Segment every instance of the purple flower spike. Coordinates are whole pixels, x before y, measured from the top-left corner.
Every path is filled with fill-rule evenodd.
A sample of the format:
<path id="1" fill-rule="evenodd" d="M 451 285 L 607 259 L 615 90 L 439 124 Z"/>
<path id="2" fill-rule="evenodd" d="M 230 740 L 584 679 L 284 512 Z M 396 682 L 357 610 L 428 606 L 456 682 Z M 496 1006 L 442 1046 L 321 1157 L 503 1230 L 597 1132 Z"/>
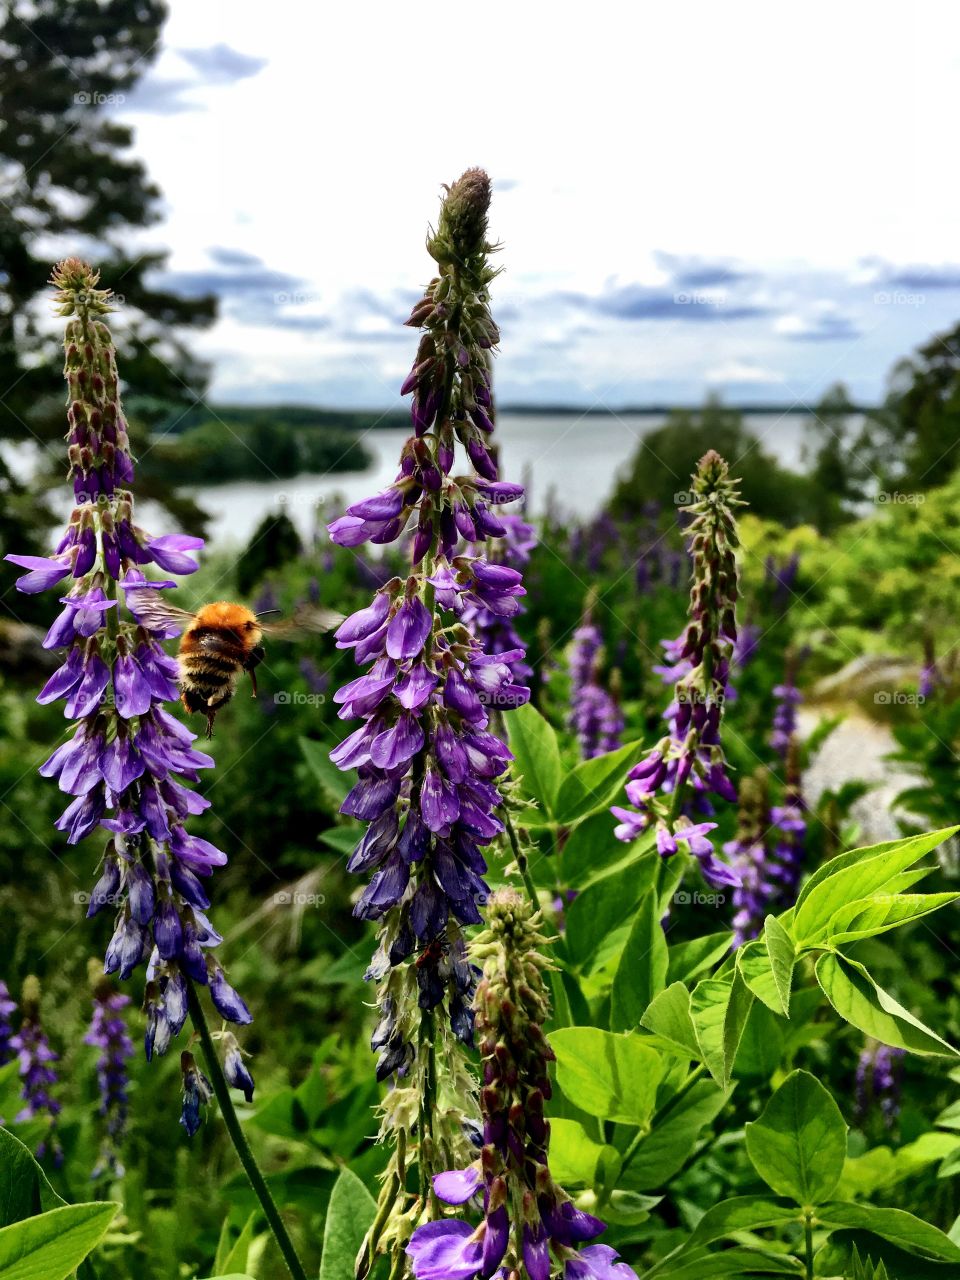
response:
<path id="1" fill-rule="evenodd" d="M 432 617 L 418 596 L 403 602 L 387 628 L 386 639 L 386 652 L 393 659 L 407 659 L 415 657 L 421 652 L 432 627 Z"/>
<path id="2" fill-rule="evenodd" d="M 433 1187 L 438 1197 L 447 1203 L 457 1205 L 465 1203 L 476 1195 L 482 1183 L 480 1171 L 475 1165 L 467 1169 L 446 1171 L 434 1176 Z"/>
<path id="3" fill-rule="evenodd" d="M 201 539 L 176 533 L 153 538 L 136 526 L 131 486 L 134 478 L 113 343 L 103 317 L 110 309 L 109 292 L 97 288 L 98 277 L 85 263 L 69 258 L 54 271 L 60 315 L 65 317 L 66 376 L 69 388 L 68 452 L 74 509 L 66 532 L 51 557 L 7 556 L 28 573 L 16 583 L 21 591 L 36 592 L 73 578 L 43 647 L 65 650 L 62 663 L 37 696 L 41 705 L 63 700 L 66 718 L 79 721 L 39 770 L 72 799 L 54 825 L 70 845 L 101 829 L 109 835 L 98 880 L 88 902 L 89 917 L 110 907 L 115 927 L 104 957 L 104 970 L 125 980 L 146 964 L 147 1054 L 163 1053 L 184 1024 L 188 978 L 206 986 L 210 969 L 215 1007 L 238 1022 L 250 1021 L 249 1012 L 209 953 L 223 941 L 204 914 L 211 902 L 200 879 L 227 861 L 224 852 L 185 830 L 184 822 L 210 805 L 191 785 L 214 760 L 191 746 L 195 736 L 161 705 L 178 700 L 177 664 L 160 643 L 180 629 L 156 618 L 155 593 L 176 586 L 172 579 L 147 579 L 142 567 L 151 563 L 172 574 L 194 573 Z M 98 985 L 94 1020 L 88 1040 L 105 1051 L 100 1067 L 107 1119 L 107 1138 L 119 1138 L 125 1106 L 120 1070 L 124 1043 L 120 1011 L 129 998 Z M 103 1149 L 97 1171 L 117 1175 L 117 1142 Z M 191 1129 L 200 1112 L 192 1100 L 186 1108 Z M 189 1096 L 196 1101 L 202 1089 L 194 1082 Z"/>

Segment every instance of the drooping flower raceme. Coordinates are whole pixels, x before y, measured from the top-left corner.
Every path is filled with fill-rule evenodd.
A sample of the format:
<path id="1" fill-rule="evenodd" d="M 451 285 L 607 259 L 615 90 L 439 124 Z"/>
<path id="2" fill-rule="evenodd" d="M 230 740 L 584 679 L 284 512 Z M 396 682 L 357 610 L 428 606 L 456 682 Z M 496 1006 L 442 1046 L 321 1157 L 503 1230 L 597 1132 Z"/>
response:
<path id="1" fill-rule="evenodd" d="M 114 344 L 102 316 L 111 310 L 109 291 L 97 289 L 98 275 L 86 264 L 70 258 L 53 271 L 60 314 L 67 317 L 65 375 L 68 386 L 68 452 L 76 504 L 66 533 L 51 557 L 6 556 L 27 571 L 16 584 L 28 594 L 59 586 L 62 609 L 44 640 L 44 647 L 64 650 L 64 661 L 37 697 L 42 704 L 63 700 L 66 718 L 76 721 L 68 738 L 40 768 L 72 800 L 55 825 L 73 845 L 101 826 L 108 834 L 100 877 L 90 896 L 89 917 L 109 907 L 115 915 L 115 930 L 106 952 L 105 970 L 127 980 L 141 963 L 146 963 L 147 1056 L 164 1052 L 187 1018 L 187 980 L 208 986 L 217 1012 L 237 1024 L 252 1020 L 247 1007 L 228 982 L 212 951 L 222 939 L 205 915 L 210 902 L 203 882 L 228 859 L 216 846 L 189 833 L 186 822 L 210 803 L 189 787 L 214 760 L 191 745 L 195 738 L 162 704 L 177 699 L 176 665 L 159 644 L 170 632 L 152 630 L 135 616 L 135 592 L 174 587 L 172 579 L 147 580 L 143 569 L 151 564 L 166 574 L 192 574 L 201 539 L 179 535 L 149 536 L 135 524 L 132 492 L 133 466 L 120 398 Z"/>
<path id="2" fill-rule="evenodd" d="M 673 855 L 682 844 L 696 857 L 707 881 L 718 888 L 737 883 L 736 873 L 715 855 L 709 833 L 717 824 L 709 822 L 691 823 L 681 810 L 688 781 L 704 796 L 711 793 L 727 801 L 736 801 L 736 792 L 727 773 L 720 734 L 733 650 L 737 639 L 735 609 L 738 592 L 736 552 L 739 541 L 733 512 L 740 503 L 735 482 L 729 478 L 727 464 L 712 450 L 702 458 L 692 482 L 691 522 L 686 530 L 693 566 L 689 621 L 681 636 L 666 646 L 675 698 L 666 715 L 671 731 L 631 771 L 625 792 L 632 808 L 617 806 L 612 811 L 619 821 L 615 834 L 626 842 L 655 825 L 658 852 L 664 857 Z"/>
<path id="3" fill-rule="evenodd" d="M 557 1273 L 569 1280 L 629 1280 L 635 1275 L 609 1246 L 590 1244 L 606 1227 L 600 1219 L 578 1209 L 553 1179 L 549 1163 L 550 1128 L 543 1107 L 552 1094 L 548 1067 L 554 1056 L 542 1029 L 549 1011 L 540 917 L 525 898 L 511 888 L 494 891 L 487 906 L 487 929 L 474 943 L 473 952 L 484 968 L 476 996 L 477 1025 L 484 1083 L 480 1095 L 484 1141 L 477 1163 L 434 1176 L 434 1194 L 450 1204 L 463 1205 L 475 1199 L 482 1203 L 482 1218 L 477 1227 L 462 1218 L 445 1218 L 419 1226 L 407 1247 L 416 1280 L 467 1280 L 479 1276 L 526 1274 L 530 1280 L 545 1280 Z"/>
<path id="4" fill-rule="evenodd" d="M 493 508 L 522 497 L 522 487 L 500 481 L 489 440 L 493 429 L 490 354 L 499 336 L 488 309 L 488 287 L 495 274 L 488 261 L 487 217 L 491 185 L 482 170 L 470 170 L 449 188 L 428 248 L 439 269 L 407 323 L 423 330 L 413 367 L 401 390 L 412 395 L 413 434 L 402 449 L 398 477 L 385 492 L 352 506 L 328 530 L 334 542 L 348 546 L 391 543 L 411 526 L 411 573 L 382 585 L 369 605 L 346 620 L 336 634 L 338 647 L 352 650 L 365 672 L 333 695 L 342 719 L 362 722 L 330 755 L 339 768 L 359 771 L 341 811 L 369 824 L 347 864 L 350 871 L 371 876 L 356 905 L 355 915 L 380 922 L 378 947 L 366 976 L 376 981 L 379 1019 L 372 1038 L 378 1078 L 398 1077 L 384 1104 L 382 1133 L 395 1143 L 383 1180 L 380 1210 L 364 1251 L 369 1266 L 376 1252 L 389 1245 L 397 1259 L 411 1228 L 403 1217 L 406 1168 L 416 1158 L 424 1207 L 429 1172 L 461 1159 L 469 1148 L 474 1086 L 462 1045 L 472 1043 L 475 971 L 467 957 L 464 928 L 479 923 L 486 894 L 484 848 L 503 831 L 498 783 L 511 755 L 490 724 L 491 714 L 525 703 L 530 691 L 514 677 L 524 649 L 485 649 L 490 623 L 471 631 L 464 619 L 512 619 L 518 614 L 524 589 L 519 569 L 493 557 L 460 554 L 460 540 L 475 544 L 503 538 L 508 529 Z M 452 474 L 458 442 L 474 466 L 470 474 Z"/>
<path id="5" fill-rule="evenodd" d="M 59 1056 L 52 1049 L 41 1021 L 40 1004 L 40 983 L 34 975 L 25 978 L 21 998 L 21 1022 L 17 1034 L 11 1038 L 10 1044 L 16 1053 L 22 1086 L 20 1097 L 24 1105 L 15 1118 L 17 1123 L 40 1117 L 49 1117 L 49 1128 L 35 1151 L 38 1160 L 48 1156 L 57 1167 L 64 1157 L 56 1133 L 56 1122 L 62 1106 L 51 1092 L 58 1079 L 54 1064 Z"/>
<path id="6" fill-rule="evenodd" d="M 116 1179 L 124 1174 L 121 1152 L 128 1112 L 128 1062 L 135 1052 L 128 1032 L 123 1011 L 130 1002 L 130 997 L 113 989 L 109 982 L 100 981 L 95 985 L 93 1018 L 83 1042 L 100 1050 L 97 1066 L 97 1079 L 100 1098 L 99 1113 L 104 1122 L 104 1131 L 98 1161 L 91 1175 L 94 1180 L 104 1176 Z"/>

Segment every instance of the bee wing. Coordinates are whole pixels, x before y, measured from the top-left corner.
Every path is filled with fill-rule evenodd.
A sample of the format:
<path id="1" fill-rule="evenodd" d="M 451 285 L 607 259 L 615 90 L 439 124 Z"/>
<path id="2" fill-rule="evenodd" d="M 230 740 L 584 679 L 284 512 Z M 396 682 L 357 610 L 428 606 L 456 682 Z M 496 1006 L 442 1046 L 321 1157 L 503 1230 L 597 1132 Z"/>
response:
<path id="1" fill-rule="evenodd" d="M 125 589 L 125 601 L 132 615 L 148 629 L 164 637 L 169 637 L 181 633 L 193 618 L 193 614 L 166 601 L 159 590 L 151 588 L 133 587 Z"/>
<path id="2" fill-rule="evenodd" d="M 299 632 L 324 633 L 340 625 L 344 620 L 344 616 L 334 610 L 311 604 L 298 607 L 291 618 L 278 623 L 260 623 L 264 635 L 279 637 L 290 636 Z"/>

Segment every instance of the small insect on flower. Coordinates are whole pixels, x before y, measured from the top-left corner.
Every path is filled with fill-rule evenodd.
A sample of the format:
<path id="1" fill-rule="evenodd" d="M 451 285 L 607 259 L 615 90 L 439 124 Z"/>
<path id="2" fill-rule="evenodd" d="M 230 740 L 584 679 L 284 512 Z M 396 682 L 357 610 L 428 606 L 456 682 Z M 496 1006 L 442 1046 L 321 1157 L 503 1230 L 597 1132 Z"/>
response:
<path id="1" fill-rule="evenodd" d="M 292 638 L 305 631 L 325 632 L 340 624 L 344 619 L 334 611 L 312 606 L 300 610 L 294 618 L 273 624 L 264 623 L 261 617 L 242 604 L 224 601 L 212 602 L 192 613 L 168 603 L 148 584 L 137 582 L 126 587 L 127 604 L 134 616 L 150 628 L 170 635 L 182 632 L 178 655 L 179 679 L 182 703 L 187 712 L 204 714 L 207 719 L 206 737 L 211 738 L 216 714 L 230 701 L 243 674 L 250 675 L 253 697 L 257 695 L 256 667 L 264 660 L 265 652 L 261 642 L 265 636 Z"/>

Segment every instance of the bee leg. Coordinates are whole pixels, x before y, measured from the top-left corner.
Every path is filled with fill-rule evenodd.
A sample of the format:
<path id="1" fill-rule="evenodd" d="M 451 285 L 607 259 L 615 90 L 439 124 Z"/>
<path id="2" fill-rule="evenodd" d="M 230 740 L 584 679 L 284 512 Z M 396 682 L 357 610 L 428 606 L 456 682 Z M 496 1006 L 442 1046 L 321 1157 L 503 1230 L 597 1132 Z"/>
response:
<path id="1" fill-rule="evenodd" d="M 206 711 L 206 718 L 207 720 L 205 738 L 208 740 L 212 739 L 213 728 L 216 715 L 216 709 Z"/>
<path id="2" fill-rule="evenodd" d="M 257 666 L 264 661 L 265 652 L 262 646 L 257 645 L 251 651 L 247 659 L 243 665 L 244 669 L 250 676 L 252 688 L 252 697 L 256 698 L 258 694 L 258 689 L 255 670 Z"/>

